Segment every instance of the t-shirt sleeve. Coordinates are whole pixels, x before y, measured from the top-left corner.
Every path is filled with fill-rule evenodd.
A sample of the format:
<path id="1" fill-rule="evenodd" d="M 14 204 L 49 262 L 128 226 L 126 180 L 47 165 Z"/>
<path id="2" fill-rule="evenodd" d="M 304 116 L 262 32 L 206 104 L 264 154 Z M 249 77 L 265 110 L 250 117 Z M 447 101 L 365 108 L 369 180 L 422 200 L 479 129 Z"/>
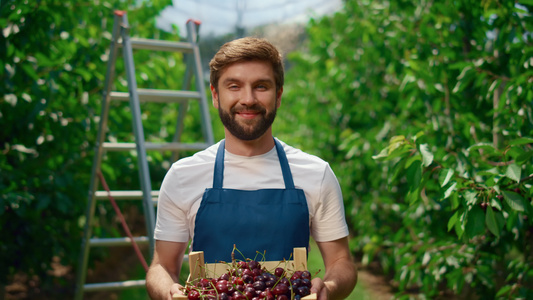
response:
<path id="1" fill-rule="evenodd" d="M 174 198 L 179 197 L 180 194 L 175 185 L 176 181 L 173 177 L 173 173 L 168 173 L 162 183 L 158 200 L 156 225 L 154 233 L 154 239 L 159 240 L 177 242 L 189 242 L 189 231 L 188 227 L 187 213 L 177 205 L 178 201 Z"/>
<path id="2" fill-rule="evenodd" d="M 312 220 L 312 224 L 311 233 L 316 242 L 324 242 L 336 240 L 348 236 L 349 232 L 345 217 L 343 198 L 341 189 L 337 179 L 328 163 L 325 168 L 321 186 L 319 204 L 314 220 Z"/>

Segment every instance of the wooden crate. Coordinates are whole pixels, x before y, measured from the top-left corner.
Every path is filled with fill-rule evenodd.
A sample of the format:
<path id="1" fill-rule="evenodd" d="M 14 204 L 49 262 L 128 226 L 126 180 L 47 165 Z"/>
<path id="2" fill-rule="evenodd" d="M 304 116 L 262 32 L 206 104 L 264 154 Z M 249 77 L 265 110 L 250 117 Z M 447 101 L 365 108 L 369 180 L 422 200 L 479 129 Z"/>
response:
<path id="1" fill-rule="evenodd" d="M 227 272 L 230 269 L 231 265 L 226 263 L 210 263 L 208 264 L 204 263 L 204 255 L 202 251 L 192 252 L 189 255 L 189 265 L 190 273 L 188 278 L 188 282 L 192 281 L 199 278 L 205 278 L 206 276 L 212 278 L 216 278 Z M 260 261 L 262 267 L 272 271 L 277 267 L 284 267 L 286 270 L 299 271 L 307 270 L 307 251 L 305 247 L 300 248 L 294 248 L 293 255 L 293 260 L 283 261 Z M 187 296 L 183 295 L 173 294 L 173 300 L 187 300 Z M 304 300 L 316 300 L 318 296 L 314 293 L 300 299 Z"/>

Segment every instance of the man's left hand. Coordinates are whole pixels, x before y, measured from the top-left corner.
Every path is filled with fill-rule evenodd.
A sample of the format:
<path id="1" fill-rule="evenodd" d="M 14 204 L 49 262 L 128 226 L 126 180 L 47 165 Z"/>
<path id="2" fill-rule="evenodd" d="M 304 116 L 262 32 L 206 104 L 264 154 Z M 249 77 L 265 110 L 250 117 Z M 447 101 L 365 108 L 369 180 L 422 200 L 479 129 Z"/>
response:
<path id="1" fill-rule="evenodd" d="M 317 300 L 328 300 L 328 290 L 324 283 L 322 279 L 318 277 L 317 277 L 313 279 L 312 280 L 311 293 L 316 293 L 317 297 Z"/>

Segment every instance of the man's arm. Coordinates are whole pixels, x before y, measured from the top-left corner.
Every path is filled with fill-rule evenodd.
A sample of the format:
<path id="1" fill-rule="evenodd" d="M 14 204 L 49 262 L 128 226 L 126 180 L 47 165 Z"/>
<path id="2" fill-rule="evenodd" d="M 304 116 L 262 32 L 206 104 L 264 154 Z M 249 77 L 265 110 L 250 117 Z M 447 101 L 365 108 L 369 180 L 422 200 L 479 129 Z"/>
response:
<path id="1" fill-rule="evenodd" d="M 351 254 L 349 250 L 348 242 L 348 238 L 346 237 L 334 241 L 326 242 L 316 242 L 319 248 L 323 258 L 325 267 L 325 274 L 323 280 L 319 278 L 313 279 L 311 291 L 317 294 L 319 300 L 327 300 L 344 299 L 351 293 L 357 282 L 357 271 Z"/>
<path id="2" fill-rule="evenodd" d="M 151 299 L 167 300 L 172 299 L 172 294 L 179 292 L 179 286 L 178 281 L 184 255 L 187 247 L 187 243 L 162 241 L 156 240 L 155 247 L 154 256 L 146 277 L 146 288 Z"/>

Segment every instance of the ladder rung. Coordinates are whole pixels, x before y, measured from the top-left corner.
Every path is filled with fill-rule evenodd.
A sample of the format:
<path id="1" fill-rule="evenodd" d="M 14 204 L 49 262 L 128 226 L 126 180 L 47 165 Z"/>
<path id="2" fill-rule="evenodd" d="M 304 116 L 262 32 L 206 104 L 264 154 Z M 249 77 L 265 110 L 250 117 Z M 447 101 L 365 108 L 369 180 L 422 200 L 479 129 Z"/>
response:
<path id="1" fill-rule="evenodd" d="M 116 200 L 139 200 L 143 199 L 143 192 L 141 191 L 111 191 L 110 193 L 112 197 Z M 107 191 L 96 191 L 95 194 L 96 199 L 101 200 L 105 200 L 109 199 L 109 195 Z M 159 195 L 159 191 L 152 191 L 151 194 L 152 198 L 156 198 L 157 199 Z"/>
<path id="2" fill-rule="evenodd" d="M 144 287 L 145 285 L 145 280 L 130 280 L 128 281 L 116 282 L 96 283 L 92 283 L 84 284 L 84 290 L 89 292 L 92 291 L 115 290 L 133 288 Z"/>
<path id="3" fill-rule="evenodd" d="M 202 150 L 208 147 L 210 145 L 203 143 L 145 143 L 145 149 L 148 150 L 168 151 L 187 150 Z M 103 148 L 109 151 L 121 151 L 136 150 L 136 143 L 117 143 L 105 142 L 103 144 Z"/>
<path id="4" fill-rule="evenodd" d="M 152 89 L 137 89 L 138 96 L 140 102 L 162 102 L 166 103 L 171 102 L 178 102 L 190 99 L 200 99 L 201 97 L 200 93 L 196 91 L 176 90 Z M 130 97 L 130 93 L 125 92 L 112 91 L 110 94 L 110 99 L 115 100 L 125 101 L 129 101 Z"/>
<path id="5" fill-rule="evenodd" d="M 145 280 L 131 280 L 127 281 L 117 282 L 95 283 L 88 283 L 84 284 L 84 291 L 99 291 L 108 290 L 125 289 L 130 288 L 141 287 L 145 286 Z M 182 262 L 187 263 L 190 257 L 186 254 Z"/>
<path id="6" fill-rule="evenodd" d="M 185 42 L 169 41 L 149 39 L 139 38 L 129 38 L 133 49 L 143 49 L 161 51 L 181 52 L 186 53 L 191 53 L 193 50 L 193 46 L 189 43 Z M 119 44 L 122 45 L 122 43 Z"/>
<path id="7" fill-rule="evenodd" d="M 124 246 L 131 245 L 131 239 L 128 237 L 122 237 L 118 238 L 91 238 L 89 241 L 90 246 L 98 247 L 117 246 Z M 150 242 L 149 241 L 148 237 L 144 236 L 140 236 L 138 237 L 134 237 L 133 240 L 138 244 L 147 244 Z"/>

